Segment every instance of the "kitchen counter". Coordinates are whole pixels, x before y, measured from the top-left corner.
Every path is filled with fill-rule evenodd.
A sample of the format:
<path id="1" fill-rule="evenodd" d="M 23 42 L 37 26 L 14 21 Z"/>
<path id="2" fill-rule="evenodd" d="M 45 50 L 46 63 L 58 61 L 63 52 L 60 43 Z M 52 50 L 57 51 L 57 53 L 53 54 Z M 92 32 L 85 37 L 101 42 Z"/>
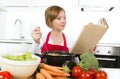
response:
<path id="1" fill-rule="evenodd" d="M 120 79 L 120 74 L 119 76 L 120 72 L 120 68 L 105 68 L 101 69 L 106 71 L 108 75 L 108 79 Z M 29 79 L 36 79 L 34 77 L 30 77 Z"/>
<path id="2" fill-rule="evenodd" d="M 0 43 L 25 43 L 32 44 L 32 40 L 28 39 L 0 39 Z"/>
<path id="3" fill-rule="evenodd" d="M 106 71 L 108 75 L 108 79 L 120 79 L 120 74 L 119 76 L 120 72 L 120 68 L 105 68 L 101 69 Z M 32 78 L 28 78 L 30 79 L 34 79 L 34 77 L 30 77 Z"/>
<path id="4" fill-rule="evenodd" d="M 99 43 L 96 45 L 101 46 L 109 46 L 109 47 L 111 46 L 114 47 L 112 46 L 116 47 L 120 47 L 120 43 Z"/>
<path id="5" fill-rule="evenodd" d="M 108 79 L 120 79 L 120 74 L 119 76 L 120 72 L 120 68 L 104 68 L 102 69 L 106 71 L 108 75 Z"/>

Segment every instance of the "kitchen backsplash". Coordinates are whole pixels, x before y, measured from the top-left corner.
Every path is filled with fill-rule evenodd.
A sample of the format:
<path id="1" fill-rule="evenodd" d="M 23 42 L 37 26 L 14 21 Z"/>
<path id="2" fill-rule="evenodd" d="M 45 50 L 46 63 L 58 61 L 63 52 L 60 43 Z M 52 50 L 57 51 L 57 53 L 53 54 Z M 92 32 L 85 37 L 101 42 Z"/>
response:
<path id="1" fill-rule="evenodd" d="M 0 43 L 0 54 L 11 53 L 22 53 L 30 50 L 30 48 L 31 44 L 27 44 L 25 43 L 21 44 L 13 43 Z"/>

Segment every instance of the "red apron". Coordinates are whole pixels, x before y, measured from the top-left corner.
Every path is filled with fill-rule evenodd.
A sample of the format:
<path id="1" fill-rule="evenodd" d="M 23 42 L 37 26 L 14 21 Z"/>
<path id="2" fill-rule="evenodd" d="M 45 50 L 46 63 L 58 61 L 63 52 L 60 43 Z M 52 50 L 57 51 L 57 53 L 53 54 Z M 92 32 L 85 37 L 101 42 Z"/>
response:
<path id="1" fill-rule="evenodd" d="M 47 36 L 46 41 L 43 45 L 41 50 L 41 54 L 42 53 L 49 51 L 63 51 L 68 52 L 69 51 L 67 45 L 65 35 L 63 33 L 64 46 L 58 45 L 48 44 L 51 32 L 49 32 Z M 43 60 L 42 59 L 42 61 L 43 61 Z"/>

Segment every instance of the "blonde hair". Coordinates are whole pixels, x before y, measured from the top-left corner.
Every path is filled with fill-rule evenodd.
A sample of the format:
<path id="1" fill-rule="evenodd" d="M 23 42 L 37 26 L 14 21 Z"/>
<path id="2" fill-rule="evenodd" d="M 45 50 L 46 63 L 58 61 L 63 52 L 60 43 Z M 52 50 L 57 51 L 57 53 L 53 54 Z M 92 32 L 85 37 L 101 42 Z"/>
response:
<path id="1" fill-rule="evenodd" d="M 45 12 L 45 19 L 46 23 L 49 28 L 52 28 L 52 21 L 57 18 L 60 12 L 63 11 L 65 12 L 65 10 L 61 7 L 54 5 L 49 7 L 48 7 Z"/>

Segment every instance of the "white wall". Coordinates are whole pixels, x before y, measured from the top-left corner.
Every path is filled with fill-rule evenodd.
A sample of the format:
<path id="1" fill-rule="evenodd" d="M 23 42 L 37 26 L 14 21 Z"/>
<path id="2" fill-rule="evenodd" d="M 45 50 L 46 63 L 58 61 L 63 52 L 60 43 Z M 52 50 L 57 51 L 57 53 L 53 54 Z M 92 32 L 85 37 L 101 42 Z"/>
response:
<path id="1" fill-rule="evenodd" d="M 119 35 L 120 31 L 119 32 L 120 26 L 119 28 L 120 22 L 119 24 L 120 16 L 118 13 L 120 12 L 116 11 L 118 12 L 90 12 L 82 13 L 81 16 L 81 21 L 82 25 L 84 25 L 90 22 L 97 23 L 98 23 L 99 19 L 103 17 L 105 17 L 109 26 L 109 28 L 105 34 L 100 41 L 100 43 L 120 43 L 120 39 Z"/>
<path id="2" fill-rule="evenodd" d="M 28 44 L 24 44 L 26 43 L 23 44 L 11 43 L 10 43 L 0 43 L 0 54 L 9 53 L 16 53 L 16 52 L 20 53 L 24 52 L 29 51 L 30 46 L 32 45 Z"/>
<path id="3" fill-rule="evenodd" d="M 71 37 L 76 40 L 80 32 L 82 27 L 90 22 L 96 23 L 97 24 L 100 18 L 105 17 L 108 23 L 109 27 L 109 29 L 108 30 L 100 41 L 100 43 L 120 43 L 120 39 L 119 35 L 120 33 L 119 29 L 120 23 L 119 24 L 120 17 L 119 12 L 116 11 L 112 12 L 82 12 L 81 13 L 80 8 L 76 7 L 64 7 L 65 11 L 66 9 L 67 19 L 67 24 L 65 29 L 64 32 Z M 46 26 L 44 16 L 44 12 L 46 8 L 47 7 L 40 7 L 42 8 L 37 7 L 35 8 L 28 8 L 20 9 L 22 8 L 17 8 L 17 10 L 14 8 L 7 9 L 9 10 L 7 14 L 7 19 L 6 23 L 7 31 L 6 38 L 14 38 L 18 36 L 18 34 L 17 34 L 19 31 L 18 27 L 14 25 L 16 19 L 18 19 L 18 18 L 22 20 L 24 29 L 23 30 L 23 34 L 25 37 L 26 38 L 30 38 L 31 40 L 31 33 L 32 29 L 36 27 L 38 24 L 41 28 L 43 33 L 46 33 L 44 32 L 51 30 L 47 27 Z M 15 30 L 16 29 L 18 30 Z"/>
<path id="4" fill-rule="evenodd" d="M 7 12 L 4 10 L 0 8 L 0 39 L 7 37 L 5 36 L 6 34 L 6 26 L 5 28 L 6 24 L 6 16 Z"/>

